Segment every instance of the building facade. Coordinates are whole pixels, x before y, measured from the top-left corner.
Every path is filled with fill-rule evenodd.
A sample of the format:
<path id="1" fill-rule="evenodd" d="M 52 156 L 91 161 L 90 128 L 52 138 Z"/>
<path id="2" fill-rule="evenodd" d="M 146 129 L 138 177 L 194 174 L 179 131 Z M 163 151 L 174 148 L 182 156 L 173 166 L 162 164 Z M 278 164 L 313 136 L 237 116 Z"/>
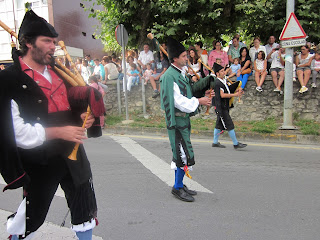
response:
<path id="1" fill-rule="evenodd" d="M 19 27 L 23 19 L 25 12 L 25 5 L 27 2 L 31 5 L 31 9 L 37 14 L 45 19 L 54 26 L 56 30 L 59 34 L 58 41 L 63 40 L 68 50 L 73 57 L 82 57 L 87 54 L 90 54 L 92 58 L 100 58 L 106 54 L 103 50 L 103 46 L 100 40 L 94 38 L 94 34 L 98 25 L 98 21 L 92 18 L 88 18 L 89 13 L 84 10 L 84 4 L 81 0 L 18 0 L 0 0 L 0 20 L 7 25 L 17 33 L 19 32 Z M 0 29 L 0 62 L 6 62 L 11 61 L 11 48 L 10 44 L 11 40 L 10 34 L 1 28 Z M 89 4 L 89 2 L 84 3 Z"/>

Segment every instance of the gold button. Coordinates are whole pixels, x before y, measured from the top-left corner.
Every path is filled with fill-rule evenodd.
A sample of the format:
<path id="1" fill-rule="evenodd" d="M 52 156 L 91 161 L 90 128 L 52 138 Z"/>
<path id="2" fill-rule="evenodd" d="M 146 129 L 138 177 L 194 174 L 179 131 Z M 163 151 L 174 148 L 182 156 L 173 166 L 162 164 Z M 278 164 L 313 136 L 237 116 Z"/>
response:
<path id="1" fill-rule="evenodd" d="M 38 84 L 41 82 L 37 81 L 35 82 Z"/>
<path id="2" fill-rule="evenodd" d="M 40 99 L 39 98 L 38 103 L 42 103 L 42 100 Z"/>
<path id="3" fill-rule="evenodd" d="M 26 89 L 27 87 L 27 85 L 22 85 L 22 88 Z"/>
<path id="4" fill-rule="evenodd" d="M 40 117 L 37 117 L 36 120 L 39 121 L 40 121 Z"/>
<path id="5" fill-rule="evenodd" d="M 26 201 L 26 204 L 29 204 L 29 201 Z"/>
<path id="6" fill-rule="evenodd" d="M 27 217 L 26 216 L 26 220 L 29 220 L 31 218 Z"/>

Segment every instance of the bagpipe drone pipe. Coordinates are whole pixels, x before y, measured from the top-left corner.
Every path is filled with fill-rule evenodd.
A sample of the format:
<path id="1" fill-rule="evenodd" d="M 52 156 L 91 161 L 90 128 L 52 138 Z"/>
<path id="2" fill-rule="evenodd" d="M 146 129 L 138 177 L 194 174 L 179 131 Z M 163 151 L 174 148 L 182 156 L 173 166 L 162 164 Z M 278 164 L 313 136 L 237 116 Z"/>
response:
<path id="1" fill-rule="evenodd" d="M 186 63 L 188 65 L 186 65 L 194 74 L 197 78 L 197 80 L 198 81 L 194 82 L 191 80 L 191 76 L 188 76 L 190 79 L 193 95 L 195 97 L 200 98 L 204 96 L 206 91 L 214 88 L 214 82 L 215 80 L 213 76 L 209 76 L 202 78 Z M 155 39 L 152 33 L 149 33 L 147 36 L 152 42 L 154 46 L 157 51 L 162 51 L 162 52 L 169 60 L 169 56 L 166 50 L 161 46 L 156 38 Z"/>

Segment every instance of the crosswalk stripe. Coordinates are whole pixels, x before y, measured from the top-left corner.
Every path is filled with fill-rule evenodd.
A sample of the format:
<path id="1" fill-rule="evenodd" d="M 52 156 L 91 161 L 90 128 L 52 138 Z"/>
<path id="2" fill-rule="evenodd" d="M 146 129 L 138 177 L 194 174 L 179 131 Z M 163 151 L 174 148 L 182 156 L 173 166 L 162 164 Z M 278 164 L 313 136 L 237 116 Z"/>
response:
<path id="1" fill-rule="evenodd" d="M 136 142 L 129 137 L 115 136 L 110 136 L 113 140 L 117 142 L 142 164 L 148 169 L 155 175 L 164 182 L 170 187 L 174 185 L 174 174 L 172 170 L 170 170 L 170 165 L 165 162 L 160 158 L 150 152 L 141 146 Z M 213 193 L 213 192 L 204 187 L 195 181 L 186 177 L 183 182 L 191 189 L 201 192 L 209 193 Z"/>
<path id="2" fill-rule="evenodd" d="M 35 236 L 32 238 L 33 240 L 54 239 L 74 240 L 76 239 L 75 234 L 70 228 L 66 227 L 61 227 L 55 224 L 49 222 L 45 222 L 36 232 Z M 7 239 L 8 235 L 9 235 L 6 230 L 6 224 L 2 224 L 7 221 L 7 217 L 13 213 L 6 211 L 0 209 L 0 239 Z M 102 238 L 98 236 L 93 235 L 91 240 L 102 240 Z"/>
<path id="3" fill-rule="evenodd" d="M 55 194 L 56 196 L 63 197 L 64 199 L 65 196 L 63 191 L 60 186 L 60 184 Z M 0 184 L 5 185 L 7 185 L 1 175 L 0 176 Z"/>

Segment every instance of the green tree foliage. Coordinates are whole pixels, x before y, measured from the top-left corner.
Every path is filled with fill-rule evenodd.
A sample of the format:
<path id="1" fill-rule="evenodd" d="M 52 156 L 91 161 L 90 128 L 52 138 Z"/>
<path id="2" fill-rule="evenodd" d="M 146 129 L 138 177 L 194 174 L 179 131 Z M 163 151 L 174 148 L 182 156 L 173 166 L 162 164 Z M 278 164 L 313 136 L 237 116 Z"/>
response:
<path id="1" fill-rule="evenodd" d="M 259 36 L 262 42 L 266 44 L 270 35 L 274 36 L 278 39 L 286 21 L 286 1 L 280 0 L 256 0 L 254 1 L 246 0 L 236 5 L 236 11 L 242 11 L 242 17 L 238 28 L 242 30 L 244 35 L 255 36 Z"/>
<path id="2" fill-rule="evenodd" d="M 82 0 L 87 2 L 91 2 L 93 6 L 98 5 L 103 6 L 104 10 L 94 10 L 89 16 L 97 18 L 101 25 L 96 35 L 106 45 L 106 50 L 119 48 L 116 42 L 114 32 L 116 27 L 119 23 L 123 23 L 129 34 L 129 47 L 141 47 L 146 40 L 147 33 L 152 32 L 160 42 L 164 41 L 167 36 L 172 36 L 188 45 L 200 39 L 209 44 L 214 39 L 226 39 L 225 36 L 231 36 L 238 32 L 243 36 L 250 37 L 259 36 L 265 44 L 270 35 L 274 35 L 278 38 L 285 23 L 286 17 L 286 1 L 280 0 L 124 0 L 120 1 L 110 0 Z M 316 0 L 296 0 L 296 14 L 306 32 L 311 37 L 307 40 L 315 41 L 319 41 L 319 17 L 320 1 Z"/>
<path id="3" fill-rule="evenodd" d="M 296 0 L 296 8 L 295 15 L 296 13 L 298 19 L 304 30 L 309 37 L 307 41 L 318 43 L 320 42 L 320 31 L 319 33 L 320 25 L 320 1 L 318 0 Z"/>

